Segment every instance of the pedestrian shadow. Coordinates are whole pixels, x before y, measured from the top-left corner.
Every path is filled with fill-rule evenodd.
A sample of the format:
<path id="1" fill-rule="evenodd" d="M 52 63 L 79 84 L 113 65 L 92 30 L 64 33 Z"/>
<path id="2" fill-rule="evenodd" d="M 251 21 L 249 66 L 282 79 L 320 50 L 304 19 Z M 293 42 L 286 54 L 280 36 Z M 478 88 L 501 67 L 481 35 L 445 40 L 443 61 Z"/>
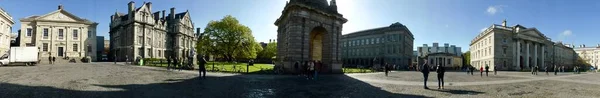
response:
<path id="1" fill-rule="evenodd" d="M 445 89 L 431 89 L 429 90 L 435 91 L 449 93 L 453 94 L 466 95 L 474 95 L 483 94 L 484 92 L 475 91 L 465 90 L 461 90 Z"/>
<path id="2" fill-rule="evenodd" d="M 110 85 L 100 84 L 68 84 L 79 88 L 74 89 L 72 88 L 68 89 L 49 86 L 33 86 L 20 84 L 6 83 L 0 83 L 0 98 L 45 97 L 81 97 L 90 98 L 101 97 L 152 98 L 283 98 L 287 97 L 298 98 L 388 98 L 425 98 L 428 96 L 407 94 L 401 94 L 390 92 L 364 82 L 345 75 L 320 75 L 316 80 L 310 80 L 300 76 L 292 75 L 246 75 L 245 74 L 232 76 L 208 76 L 204 78 L 166 79 L 159 83 L 139 84 Z M 91 90 L 81 90 L 86 88 L 96 88 Z"/>

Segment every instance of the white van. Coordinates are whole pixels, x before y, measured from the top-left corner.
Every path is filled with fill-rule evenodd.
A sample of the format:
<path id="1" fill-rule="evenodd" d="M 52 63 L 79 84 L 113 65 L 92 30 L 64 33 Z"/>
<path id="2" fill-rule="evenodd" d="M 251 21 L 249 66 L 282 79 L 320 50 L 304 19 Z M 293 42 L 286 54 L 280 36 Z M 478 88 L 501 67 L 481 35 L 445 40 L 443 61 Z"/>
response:
<path id="1" fill-rule="evenodd" d="M 8 65 L 19 64 L 23 64 L 28 66 L 37 64 L 39 60 L 38 56 L 39 50 L 37 47 L 11 47 L 8 53 L 7 53 L 0 57 L 0 64 L 1 66 Z"/>

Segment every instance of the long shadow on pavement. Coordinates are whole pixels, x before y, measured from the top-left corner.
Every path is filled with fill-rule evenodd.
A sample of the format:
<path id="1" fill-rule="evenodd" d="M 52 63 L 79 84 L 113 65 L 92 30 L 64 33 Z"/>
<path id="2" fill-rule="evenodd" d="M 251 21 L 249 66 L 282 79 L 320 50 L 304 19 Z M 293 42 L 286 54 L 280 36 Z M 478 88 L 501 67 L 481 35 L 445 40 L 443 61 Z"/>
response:
<path id="1" fill-rule="evenodd" d="M 459 90 L 445 89 L 441 90 L 437 89 L 429 89 L 433 91 L 444 92 L 454 94 L 458 94 L 463 95 L 461 94 L 474 95 L 483 94 L 484 92 L 475 91 L 465 90 Z"/>
<path id="2" fill-rule="evenodd" d="M 52 87 L 44 86 L 31 86 L 18 84 L 4 83 L 0 83 L 0 98 L 29 97 L 83 97 L 87 98 L 92 97 L 112 97 L 139 98 L 155 97 L 166 98 L 186 98 L 190 97 L 197 98 L 283 98 L 287 97 L 300 98 L 337 98 L 341 97 L 358 98 L 419 98 L 427 96 L 392 93 L 366 83 L 344 75 L 322 75 L 316 80 L 308 80 L 299 76 L 287 75 L 282 76 L 268 75 L 235 75 L 237 76 L 213 77 L 208 77 L 204 79 L 199 78 L 183 79 L 167 79 L 162 81 L 165 83 L 138 84 L 116 85 L 99 85 L 95 84 L 87 85 L 75 89 L 96 88 L 95 90 L 89 91 L 75 90 Z M 97 90 L 99 88 L 102 90 Z"/>

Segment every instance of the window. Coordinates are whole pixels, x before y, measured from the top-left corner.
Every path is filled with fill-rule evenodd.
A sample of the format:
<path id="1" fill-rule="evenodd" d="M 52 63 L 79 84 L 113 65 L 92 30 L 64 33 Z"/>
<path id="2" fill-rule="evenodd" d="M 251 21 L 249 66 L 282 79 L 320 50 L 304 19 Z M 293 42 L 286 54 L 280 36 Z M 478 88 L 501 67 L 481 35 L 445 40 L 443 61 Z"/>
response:
<path id="1" fill-rule="evenodd" d="M 73 30 L 73 39 L 76 40 L 78 39 L 78 30 Z"/>
<path id="2" fill-rule="evenodd" d="M 88 31 L 87 35 L 89 36 L 87 37 L 91 37 L 92 35 L 92 31 Z"/>
<path id="3" fill-rule="evenodd" d="M 142 36 L 138 36 L 138 44 L 142 44 L 143 41 L 143 37 Z"/>
<path id="4" fill-rule="evenodd" d="M 78 44 L 73 44 L 73 51 L 77 52 L 78 50 Z"/>
<path id="5" fill-rule="evenodd" d="M 152 40 L 149 38 L 147 38 L 147 42 L 149 42 L 146 44 L 151 45 L 152 45 Z"/>
<path id="6" fill-rule="evenodd" d="M 31 28 L 27 28 L 26 35 L 27 36 L 32 36 L 32 29 Z"/>
<path id="7" fill-rule="evenodd" d="M 64 38 L 64 34 L 63 29 L 59 29 L 58 35 L 59 37 L 57 38 L 62 39 Z"/>
<path id="8" fill-rule="evenodd" d="M 150 49 L 148 49 L 148 55 L 152 55 L 152 50 Z"/>
<path id="9" fill-rule="evenodd" d="M 44 39 L 48 39 L 49 33 L 47 32 L 49 32 L 48 28 L 44 28 L 43 31 L 43 37 Z"/>
<path id="10" fill-rule="evenodd" d="M 448 63 L 446 64 L 451 64 L 451 59 L 447 59 Z"/>
<path id="11" fill-rule="evenodd" d="M 47 52 L 48 50 L 48 43 L 43 43 L 42 46 L 42 51 Z"/>

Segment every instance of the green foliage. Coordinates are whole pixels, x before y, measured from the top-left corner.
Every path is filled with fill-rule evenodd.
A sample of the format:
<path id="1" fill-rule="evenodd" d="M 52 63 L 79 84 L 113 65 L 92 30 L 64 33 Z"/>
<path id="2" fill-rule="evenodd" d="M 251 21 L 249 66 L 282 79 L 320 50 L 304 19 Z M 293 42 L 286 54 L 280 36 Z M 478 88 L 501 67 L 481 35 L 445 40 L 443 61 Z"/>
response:
<path id="1" fill-rule="evenodd" d="M 259 52 L 258 57 L 259 58 L 263 58 L 270 59 L 275 57 L 277 52 L 277 43 L 275 42 L 270 42 L 272 43 L 268 43 L 267 46 L 263 50 Z"/>
<path id="2" fill-rule="evenodd" d="M 466 51 L 466 52 L 462 54 L 463 60 L 463 65 L 470 65 L 470 51 Z"/>
<path id="3" fill-rule="evenodd" d="M 199 54 L 211 54 L 219 58 L 224 58 L 231 61 L 236 58 L 246 58 L 253 59 L 257 57 L 257 52 L 262 50 L 262 47 L 255 41 L 250 28 L 239 23 L 239 22 L 234 16 L 227 15 L 223 19 L 216 21 L 211 21 L 209 22 L 201 35 L 196 48 Z"/>

